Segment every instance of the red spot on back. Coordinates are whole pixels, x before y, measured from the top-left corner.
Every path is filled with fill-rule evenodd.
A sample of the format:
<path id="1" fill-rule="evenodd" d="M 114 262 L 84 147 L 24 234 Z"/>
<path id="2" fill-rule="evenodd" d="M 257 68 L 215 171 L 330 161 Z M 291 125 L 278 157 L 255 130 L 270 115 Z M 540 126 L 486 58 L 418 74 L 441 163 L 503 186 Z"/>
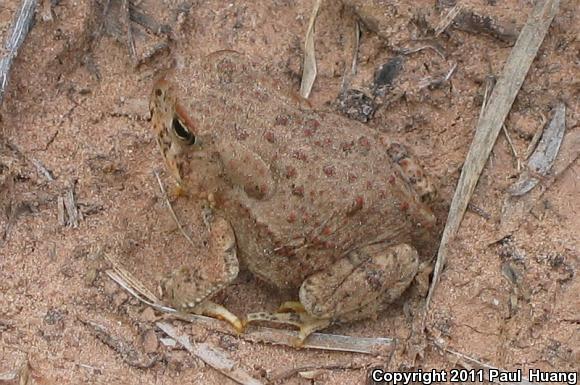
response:
<path id="1" fill-rule="evenodd" d="M 296 177 L 297 173 L 296 169 L 292 166 L 287 166 L 286 169 L 286 177 L 288 178 L 292 178 Z"/>
<path id="2" fill-rule="evenodd" d="M 280 125 L 284 126 L 288 124 L 289 119 L 288 116 L 284 115 L 278 115 L 275 119 L 275 125 Z"/>
<path id="3" fill-rule="evenodd" d="M 363 136 L 358 139 L 358 141 L 359 145 L 365 149 L 369 150 L 371 146 L 370 143 L 369 139 Z"/>
<path id="4" fill-rule="evenodd" d="M 314 130 L 316 130 L 320 127 L 320 123 L 318 120 L 314 119 L 310 119 L 306 121 L 306 125 Z"/>
<path id="5" fill-rule="evenodd" d="M 327 176 L 334 176 L 336 172 L 335 167 L 332 165 L 327 165 L 323 167 L 323 171 L 326 175 Z"/>
<path id="6" fill-rule="evenodd" d="M 292 189 L 292 194 L 297 196 L 302 197 L 304 196 L 304 187 L 302 186 L 294 186 Z"/>
<path id="7" fill-rule="evenodd" d="M 267 131 L 266 133 L 265 131 L 264 137 L 268 142 L 273 143 L 275 142 L 275 137 L 273 132 L 271 131 Z"/>

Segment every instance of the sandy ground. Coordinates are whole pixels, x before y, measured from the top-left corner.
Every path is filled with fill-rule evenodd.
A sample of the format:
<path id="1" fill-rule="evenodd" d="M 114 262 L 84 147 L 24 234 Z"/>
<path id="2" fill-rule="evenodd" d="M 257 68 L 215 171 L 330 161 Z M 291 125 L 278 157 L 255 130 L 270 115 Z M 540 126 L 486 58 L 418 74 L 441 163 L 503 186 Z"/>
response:
<path id="1" fill-rule="evenodd" d="M 233 382 L 181 349 L 160 343 L 167 336 L 155 327 L 156 314 L 125 293 L 107 277 L 105 255 L 113 255 L 154 290 L 156 281 L 181 262 L 203 267 L 203 238 L 195 237 L 199 250 L 192 250 L 175 229 L 152 171 L 160 170 L 163 181 L 168 182 L 148 121 L 147 99 L 153 78 L 162 70 L 189 57 L 173 57 L 171 48 L 178 45 L 193 57 L 224 49 L 240 51 L 260 62 L 287 94 L 298 92 L 303 42 L 312 4 L 307 0 L 249 1 L 139 1 L 138 9 L 167 26 L 168 33 L 154 33 L 132 22 L 136 50 L 133 59 L 125 43 L 126 23 L 115 0 L 104 17 L 99 2 L 62 0 L 53 7 L 52 21 L 38 16 L 14 65 L 9 87 L 0 112 L 0 236 L 0 303 L 0 374 L 8 375 L 29 363 L 30 384 L 168 384 L 173 383 L 224 384 Z M 501 133 L 471 201 L 476 209 L 467 212 L 428 314 L 424 345 L 411 341 L 413 321 L 420 317 L 421 293 L 416 287 L 376 319 L 330 327 L 327 332 L 356 336 L 397 338 L 401 341 L 395 355 L 380 357 L 340 352 L 305 350 L 249 342 L 233 334 L 195 324 L 171 321 L 194 341 L 207 342 L 225 351 L 241 368 L 262 381 L 291 384 L 369 383 L 368 368 L 410 369 L 409 349 L 419 351 L 414 368 L 460 368 L 463 361 L 443 350 L 441 346 L 504 369 L 577 370 L 580 364 L 580 282 L 578 278 L 580 218 L 580 166 L 576 162 L 555 178 L 542 180 L 547 190 L 532 201 L 527 212 L 508 226 L 502 225 L 502 206 L 507 190 L 520 174 L 505 134 Z M 429 49 L 405 55 L 400 71 L 367 125 L 411 146 L 438 185 L 437 215 L 443 221 L 477 122 L 487 77 L 498 76 L 513 44 L 490 34 L 450 28 L 436 38 L 430 37 L 450 2 L 367 2 L 386 11 L 376 16 L 392 29 L 362 25 L 356 73 L 349 86 L 369 93 L 376 68 L 398 55 L 398 49 L 429 45 Z M 521 163 L 534 135 L 551 116 L 552 108 L 560 101 L 566 104 L 567 141 L 579 136 L 579 13 L 575 0 L 565 0 L 555 18 L 506 121 L 506 129 Z M 337 100 L 344 74 L 351 65 L 356 17 L 338 2 L 324 2 L 317 21 L 316 44 L 319 72 L 311 97 L 312 108 L 339 111 Z M 237 314 L 273 308 L 291 294 L 279 293 L 243 271 L 239 279 L 217 299 Z M 514 0 L 500 1 L 464 1 L 465 7 L 519 32 L 533 6 L 531 2 Z M 6 0 L 0 6 L 0 37 L 3 42 L 20 1 Z M 76 227 L 62 221 L 59 208 L 71 193 L 81 217 Z M 102 324 L 112 340 L 132 345 L 128 350 L 108 346 L 99 339 L 89 322 Z M 424 85 L 446 74 L 456 64 L 456 72 L 438 87 Z M 296 368 L 316 369 L 311 378 L 288 371 Z"/>

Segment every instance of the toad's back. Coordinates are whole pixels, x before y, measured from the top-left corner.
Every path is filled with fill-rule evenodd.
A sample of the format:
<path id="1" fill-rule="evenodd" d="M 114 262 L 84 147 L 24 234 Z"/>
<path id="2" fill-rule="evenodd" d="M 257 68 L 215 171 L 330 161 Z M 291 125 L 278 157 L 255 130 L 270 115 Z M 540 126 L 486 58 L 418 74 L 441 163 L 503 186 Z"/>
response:
<path id="1" fill-rule="evenodd" d="M 196 119 L 197 127 L 202 136 L 211 137 L 221 185 L 213 189 L 218 197 L 218 209 L 233 225 L 241 258 L 255 274 L 280 287 L 298 287 L 306 277 L 335 261 L 347 252 L 378 241 L 413 244 L 421 249 L 429 238 L 435 219 L 427 205 L 422 202 L 421 174 L 406 175 L 405 170 L 414 170 L 404 148 L 396 143 L 390 143 L 365 126 L 338 116 L 297 109 L 297 101 L 282 97 L 274 91 L 275 86 L 257 73 L 240 54 L 220 53 L 205 59 L 203 64 L 183 69 L 176 77 L 182 102 Z M 190 165 L 188 178 L 200 178 L 204 172 L 212 172 L 202 166 Z M 178 79 L 192 79 L 201 86 L 194 89 Z"/>

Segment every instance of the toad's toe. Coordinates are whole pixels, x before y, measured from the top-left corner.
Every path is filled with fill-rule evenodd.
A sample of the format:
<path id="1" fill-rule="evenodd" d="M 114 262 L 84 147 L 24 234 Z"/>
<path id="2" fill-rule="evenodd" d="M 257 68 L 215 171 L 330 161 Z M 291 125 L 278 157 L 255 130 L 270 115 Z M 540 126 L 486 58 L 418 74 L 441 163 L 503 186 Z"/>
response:
<path id="1" fill-rule="evenodd" d="M 333 322 L 329 319 L 322 319 L 316 318 L 307 313 L 298 301 L 284 302 L 280 307 L 279 312 L 273 313 L 267 312 L 249 313 L 244 321 L 244 326 L 252 322 L 268 322 L 280 324 L 285 324 L 295 326 L 299 328 L 299 332 L 294 344 L 297 347 L 301 347 L 308 336 L 314 332 L 328 327 Z"/>

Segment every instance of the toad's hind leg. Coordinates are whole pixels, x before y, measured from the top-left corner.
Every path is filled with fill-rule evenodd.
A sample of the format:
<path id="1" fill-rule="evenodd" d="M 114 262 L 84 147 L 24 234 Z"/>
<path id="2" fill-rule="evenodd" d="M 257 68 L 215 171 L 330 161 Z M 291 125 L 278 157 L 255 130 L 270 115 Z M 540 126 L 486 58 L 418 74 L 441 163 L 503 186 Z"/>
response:
<path id="1" fill-rule="evenodd" d="M 299 345 L 310 333 L 324 328 L 334 322 L 343 322 L 352 321 L 368 317 L 374 314 L 380 309 L 382 304 L 392 302 L 400 296 L 410 284 L 417 273 L 418 265 L 418 256 L 416 250 L 407 244 L 400 244 L 392 246 L 380 243 L 363 247 L 351 252 L 326 269 L 311 276 L 304 281 L 299 292 L 300 303 L 285 303 L 277 313 L 258 313 L 248 314 L 246 322 L 263 321 L 291 324 L 300 328 Z"/>
<path id="2" fill-rule="evenodd" d="M 223 278 L 217 281 L 207 281 L 199 277 L 195 277 L 195 273 L 188 268 L 175 269 L 162 283 L 164 295 L 178 311 L 201 314 L 228 321 L 240 333 L 243 329 L 242 322 L 224 307 L 208 300 L 215 294 L 224 288 L 237 277 L 239 270 L 239 265 L 236 253 L 235 235 L 230 224 L 223 218 L 217 216 L 211 218 L 208 224 L 210 229 L 209 250 L 209 259 L 216 258 L 223 258 L 225 267 L 225 274 Z"/>

